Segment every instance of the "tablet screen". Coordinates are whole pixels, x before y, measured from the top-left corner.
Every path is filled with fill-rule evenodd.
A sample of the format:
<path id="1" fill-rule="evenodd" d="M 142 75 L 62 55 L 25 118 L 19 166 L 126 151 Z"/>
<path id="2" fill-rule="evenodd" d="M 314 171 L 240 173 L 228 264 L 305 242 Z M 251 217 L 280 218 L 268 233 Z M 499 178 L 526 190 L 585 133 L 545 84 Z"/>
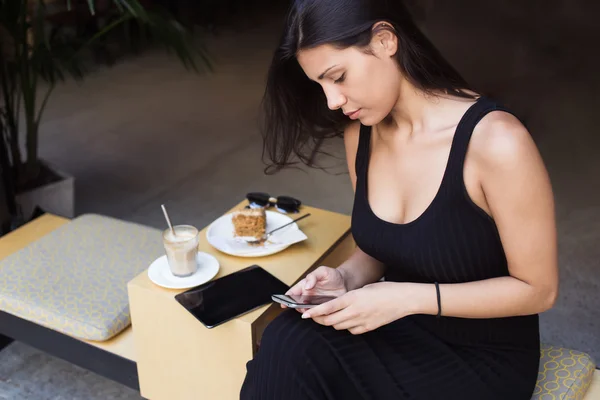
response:
<path id="1" fill-rule="evenodd" d="M 247 268 L 183 292 L 174 297 L 177 301 L 209 329 L 229 320 L 272 302 L 271 295 L 276 294 L 282 294 L 289 290 L 288 286 L 258 265 L 254 265 Z"/>

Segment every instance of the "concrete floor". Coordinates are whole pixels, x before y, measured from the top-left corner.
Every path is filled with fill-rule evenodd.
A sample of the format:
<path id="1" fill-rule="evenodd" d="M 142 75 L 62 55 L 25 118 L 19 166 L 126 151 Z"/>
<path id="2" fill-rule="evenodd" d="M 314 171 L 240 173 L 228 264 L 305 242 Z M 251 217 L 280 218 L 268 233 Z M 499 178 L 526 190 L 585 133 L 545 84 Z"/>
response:
<path id="1" fill-rule="evenodd" d="M 161 54 L 148 54 L 91 75 L 82 86 L 70 82 L 56 90 L 42 127 L 41 152 L 44 158 L 76 177 L 77 213 L 95 212 L 162 228 L 164 223 L 159 204 L 166 203 L 174 222 L 204 226 L 242 199 L 246 191 L 257 190 L 296 196 L 308 204 L 350 214 L 353 197 L 343 158 L 323 160 L 334 167 L 332 174 L 316 170 L 289 170 L 274 176 L 264 176 L 256 114 L 264 86 L 264 76 L 277 36 L 275 23 L 227 32 L 210 40 L 210 48 L 218 63 L 215 75 L 199 77 L 185 72 L 175 61 Z M 590 352 L 600 363 L 600 252 L 597 245 L 600 239 L 600 161 L 596 154 L 600 141 L 596 124 L 600 83 L 590 55 L 584 54 L 593 33 L 599 34 L 588 16 L 595 14 L 573 6 L 544 12 L 533 25 L 525 16 L 537 11 L 524 6 L 503 7 L 508 1 L 483 5 L 473 0 L 463 0 L 460 7 L 435 1 L 423 25 L 429 35 L 467 79 L 505 101 L 526 119 L 549 169 L 555 190 L 560 239 L 561 293 L 557 307 L 542 316 L 542 339 Z M 140 399 L 135 392 L 16 342 L 0 354 L 0 399 Z M 327 145 L 337 156 L 343 157 L 343 143 L 336 141 Z"/>

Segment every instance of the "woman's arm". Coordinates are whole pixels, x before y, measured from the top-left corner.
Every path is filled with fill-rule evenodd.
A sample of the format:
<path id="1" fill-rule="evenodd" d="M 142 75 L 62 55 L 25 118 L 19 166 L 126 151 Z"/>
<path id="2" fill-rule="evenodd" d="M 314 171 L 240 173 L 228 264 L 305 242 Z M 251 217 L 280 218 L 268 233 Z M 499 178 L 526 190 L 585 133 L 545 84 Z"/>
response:
<path id="1" fill-rule="evenodd" d="M 353 334 L 360 334 L 374 330 L 384 325 L 413 314 L 437 314 L 438 310 L 435 286 L 431 284 L 420 284 L 404 282 L 378 282 L 354 291 L 350 291 L 338 298 L 304 311 L 302 318 L 312 318 L 315 322 L 327 326 L 332 326 L 337 330 L 348 330 Z M 555 297 L 550 291 L 540 290 L 534 286 L 513 277 L 500 277 L 487 280 L 465 283 L 440 285 L 442 309 L 442 316 L 469 318 L 498 318 L 533 314 L 543 312 L 552 306 Z"/>
<path id="2" fill-rule="evenodd" d="M 380 262 L 363 252 L 361 249 L 357 248 L 353 255 L 349 258 L 337 268 L 341 273 L 344 279 L 347 290 L 349 291 L 360 288 L 368 284 L 376 282 L 382 278 L 385 272 L 385 266 Z"/>
<path id="3" fill-rule="evenodd" d="M 468 318 L 496 318 L 534 314 L 544 312 L 552 307 L 556 298 L 555 291 L 551 290 L 538 289 L 533 285 L 513 277 L 500 277 L 487 280 L 455 284 L 440 284 L 441 308 L 441 315 L 446 316 Z M 408 314 L 425 314 L 436 315 L 438 311 L 437 297 L 434 285 L 430 284 L 416 284 L 406 283 L 404 289 L 409 293 L 412 300 L 413 307 Z"/>
<path id="4" fill-rule="evenodd" d="M 480 178 L 481 185 L 489 208 L 498 228 L 507 259 L 510 276 L 476 282 L 440 285 L 442 315 L 471 318 L 484 318 L 531 314 L 545 311 L 554 305 L 558 290 L 557 244 L 553 196 L 550 181 L 542 160 L 530 135 L 517 119 L 509 114 L 493 112 L 480 122 L 481 128 L 473 133 L 470 150 Z M 409 291 L 414 292 L 417 313 L 436 314 L 438 309 L 435 288 L 431 285 L 416 285 Z"/>

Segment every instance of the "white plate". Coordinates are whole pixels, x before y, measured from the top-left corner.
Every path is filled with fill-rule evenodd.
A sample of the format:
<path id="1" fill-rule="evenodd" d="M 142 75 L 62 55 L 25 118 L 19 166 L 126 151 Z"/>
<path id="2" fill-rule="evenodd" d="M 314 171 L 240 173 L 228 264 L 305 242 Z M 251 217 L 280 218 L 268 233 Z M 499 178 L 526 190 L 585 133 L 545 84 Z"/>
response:
<path id="1" fill-rule="evenodd" d="M 215 257 L 207 253 L 199 252 L 197 255 L 198 269 L 195 273 L 187 277 L 178 277 L 173 275 L 170 270 L 166 255 L 161 256 L 152 263 L 148 270 L 148 275 L 152 282 L 162 287 L 173 289 L 185 289 L 194 287 L 210 281 L 219 271 L 219 263 Z"/>
<path id="2" fill-rule="evenodd" d="M 232 212 L 219 218 L 212 223 L 207 230 L 206 234 L 208 242 L 219 251 L 230 255 L 242 257 L 262 257 L 280 252 L 287 248 L 292 244 L 299 242 L 307 238 L 305 234 L 301 231 L 296 223 L 290 225 L 274 233 L 268 242 L 261 246 L 256 246 L 250 245 L 241 239 L 234 237 L 234 229 L 232 221 Z M 277 212 L 270 211 L 266 211 L 266 231 L 268 232 L 294 220 L 288 216 Z M 279 243 L 273 243 L 273 242 L 283 241 Z"/>

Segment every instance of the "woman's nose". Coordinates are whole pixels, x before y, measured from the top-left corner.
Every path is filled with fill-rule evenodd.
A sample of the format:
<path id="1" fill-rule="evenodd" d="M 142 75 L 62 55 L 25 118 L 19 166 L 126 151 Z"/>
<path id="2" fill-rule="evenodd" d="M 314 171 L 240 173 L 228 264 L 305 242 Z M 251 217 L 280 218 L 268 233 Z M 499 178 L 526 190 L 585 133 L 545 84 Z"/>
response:
<path id="1" fill-rule="evenodd" d="M 328 93 L 326 93 L 327 98 L 328 106 L 331 110 L 336 110 L 342 107 L 347 101 L 346 97 L 341 93 L 338 91 L 331 91 Z"/>

